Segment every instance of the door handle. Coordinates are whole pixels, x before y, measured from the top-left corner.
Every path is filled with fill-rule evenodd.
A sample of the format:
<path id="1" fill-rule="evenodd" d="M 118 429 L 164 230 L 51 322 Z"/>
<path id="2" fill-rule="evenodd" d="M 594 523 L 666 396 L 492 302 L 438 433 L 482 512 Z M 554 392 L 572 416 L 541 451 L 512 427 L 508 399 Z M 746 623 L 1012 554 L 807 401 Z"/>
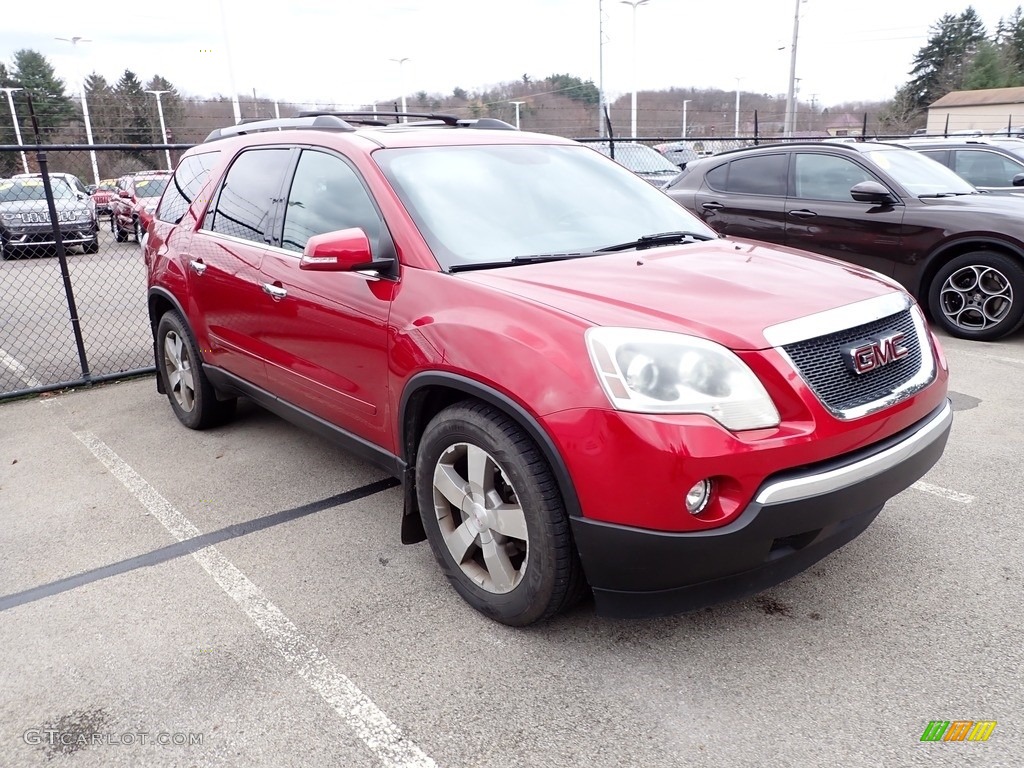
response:
<path id="1" fill-rule="evenodd" d="M 203 275 L 207 267 L 204 262 L 200 259 L 192 259 L 189 263 L 192 270 L 199 276 Z"/>
<path id="2" fill-rule="evenodd" d="M 789 215 L 796 218 L 807 219 L 815 217 L 817 215 L 815 212 L 808 210 L 804 209 L 802 210 L 792 210 L 788 212 L 788 216 Z"/>
<path id="3" fill-rule="evenodd" d="M 287 296 L 287 290 L 281 286 L 268 283 L 264 283 L 262 286 L 263 291 L 276 301 L 280 301 Z"/>
<path id="4" fill-rule="evenodd" d="M 719 210 L 725 207 L 723 204 L 716 202 L 709 202 L 701 204 L 702 209 L 709 211 L 715 210 Z"/>

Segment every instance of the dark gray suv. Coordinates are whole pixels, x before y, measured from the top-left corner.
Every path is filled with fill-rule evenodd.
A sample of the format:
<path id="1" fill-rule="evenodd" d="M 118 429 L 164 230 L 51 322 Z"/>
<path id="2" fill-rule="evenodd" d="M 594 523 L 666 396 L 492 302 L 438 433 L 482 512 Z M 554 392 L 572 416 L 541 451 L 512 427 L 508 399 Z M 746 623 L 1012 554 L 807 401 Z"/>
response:
<path id="1" fill-rule="evenodd" d="M 914 139 L 898 142 L 905 147 L 918 151 L 948 167 L 964 179 L 983 192 L 1024 196 L 1024 157 L 997 142 L 980 138 L 976 139 Z"/>

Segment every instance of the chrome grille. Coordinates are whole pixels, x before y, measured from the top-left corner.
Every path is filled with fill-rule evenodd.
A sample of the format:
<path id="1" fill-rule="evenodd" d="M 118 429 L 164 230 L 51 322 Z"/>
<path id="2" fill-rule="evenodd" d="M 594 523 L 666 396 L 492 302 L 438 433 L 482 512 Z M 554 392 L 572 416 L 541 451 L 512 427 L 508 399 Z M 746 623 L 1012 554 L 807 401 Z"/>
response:
<path id="1" fill-rule="evenodd" d="M 826 407 L 835 412 L 843 412 L 884 399 L 915 377 L 922 368 L 921 342 L 910 310 L 906 310 L 866 324 L 787 345 L 782 348 L 789 357 L 803 378 Z M 864 374 L 854 374 L 844 363 L 841 352 L 843 345 L 857 343 L 878 333 L 905 333 L 903 343 L 908 351 L 907 356 Z"/>

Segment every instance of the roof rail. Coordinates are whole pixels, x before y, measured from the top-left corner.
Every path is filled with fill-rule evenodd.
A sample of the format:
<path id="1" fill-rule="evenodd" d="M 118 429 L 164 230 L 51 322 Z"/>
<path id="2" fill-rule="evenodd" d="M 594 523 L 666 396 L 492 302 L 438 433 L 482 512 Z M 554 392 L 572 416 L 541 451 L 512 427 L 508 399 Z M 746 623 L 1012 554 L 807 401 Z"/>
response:
<path id="1" fill-rule="evenodd" d="M 400 124 L 397 118 L 419 118 L 412 125 L 422 127 L 439 124 L 448 127 L 461 127 L 481 129 L 518 130 L 513 126 L 506 122 L 493 118 L 462 118 L 448 114 L 405 112 L 368 112 L 364 111 L 354 112 L 330 111 L 306 111 L 298 113 L 300 117 L 327 116 L 334 116 L 353 123 L 381 126 Z M 390 117 L 396 118 L 394 123 L 386 123 L 379 118 Z"/>
<path id="2" fill-rule="evenodd" d="M 233 136 L 265 131 L 306 128 L 345 131 L 352 131 L 356 130 L 352 125 L 334 115 L 327 113 L 307 116 L 302 115 L 298 117 L 249 121 L 244 120 L 238 124 L 214 130 L 204 139 L 204 143 Z"/>

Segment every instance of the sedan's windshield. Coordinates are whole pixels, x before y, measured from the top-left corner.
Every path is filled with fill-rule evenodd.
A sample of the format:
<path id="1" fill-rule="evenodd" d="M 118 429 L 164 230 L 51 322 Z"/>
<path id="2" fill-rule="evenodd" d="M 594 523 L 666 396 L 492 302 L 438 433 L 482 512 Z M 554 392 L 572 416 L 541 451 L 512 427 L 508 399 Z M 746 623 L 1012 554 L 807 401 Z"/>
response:
<path id="1" fill-rule="evenodd" d="M 635 173 L 679 173 L 679 168 L 656 150 L 645 145 L 633 143 L 619 143 L 614 146 L 614 159 L 621 164 Z M 611 157 L 612 150 L 607 143 L 589 144 L 607 157 Z"/>
<path id="2" fill-rule="evenodd" d="M 978 190 L 944 165 L 916 151 L 888 147 L 867 150 L 863 153 L 879 167 L 914 195 L 918 197 L 953 194 L 976 194 Z"/>
<path id="3" fill-rule="evenodd" d="M 18 181 L 0 182 L 0 202 L 11 202 L 41 200 L 46 200 L 44 184 L 41 180 L 29 180 L 27 181 Z M 51 180 L 51 186 L 55 198 L 60 199 L 74 198 L 75 194 L 65 182 L 57 180 Z"/>
<path id="4" fill-rule="evenodd" d="M 373 154 L 415 221 L 443 268 L 476 263 L 509 261 L 513 258 L 543 254 L 588 252 L 655 233 L 685 230 L 717 238 L 715 233 L 663 193 L 619 165 L 582 146 L 530 145 L 492 145 L 484 146 L 432 147 L 382 150 Z"/>
<path id="5" fill-rule="evenodd" d="M 146 179 L 135 181 L 135 188 L 138 197 L 158 197 L 161 195 L 168 184 L 170 176 L 157 179 Z"/>

